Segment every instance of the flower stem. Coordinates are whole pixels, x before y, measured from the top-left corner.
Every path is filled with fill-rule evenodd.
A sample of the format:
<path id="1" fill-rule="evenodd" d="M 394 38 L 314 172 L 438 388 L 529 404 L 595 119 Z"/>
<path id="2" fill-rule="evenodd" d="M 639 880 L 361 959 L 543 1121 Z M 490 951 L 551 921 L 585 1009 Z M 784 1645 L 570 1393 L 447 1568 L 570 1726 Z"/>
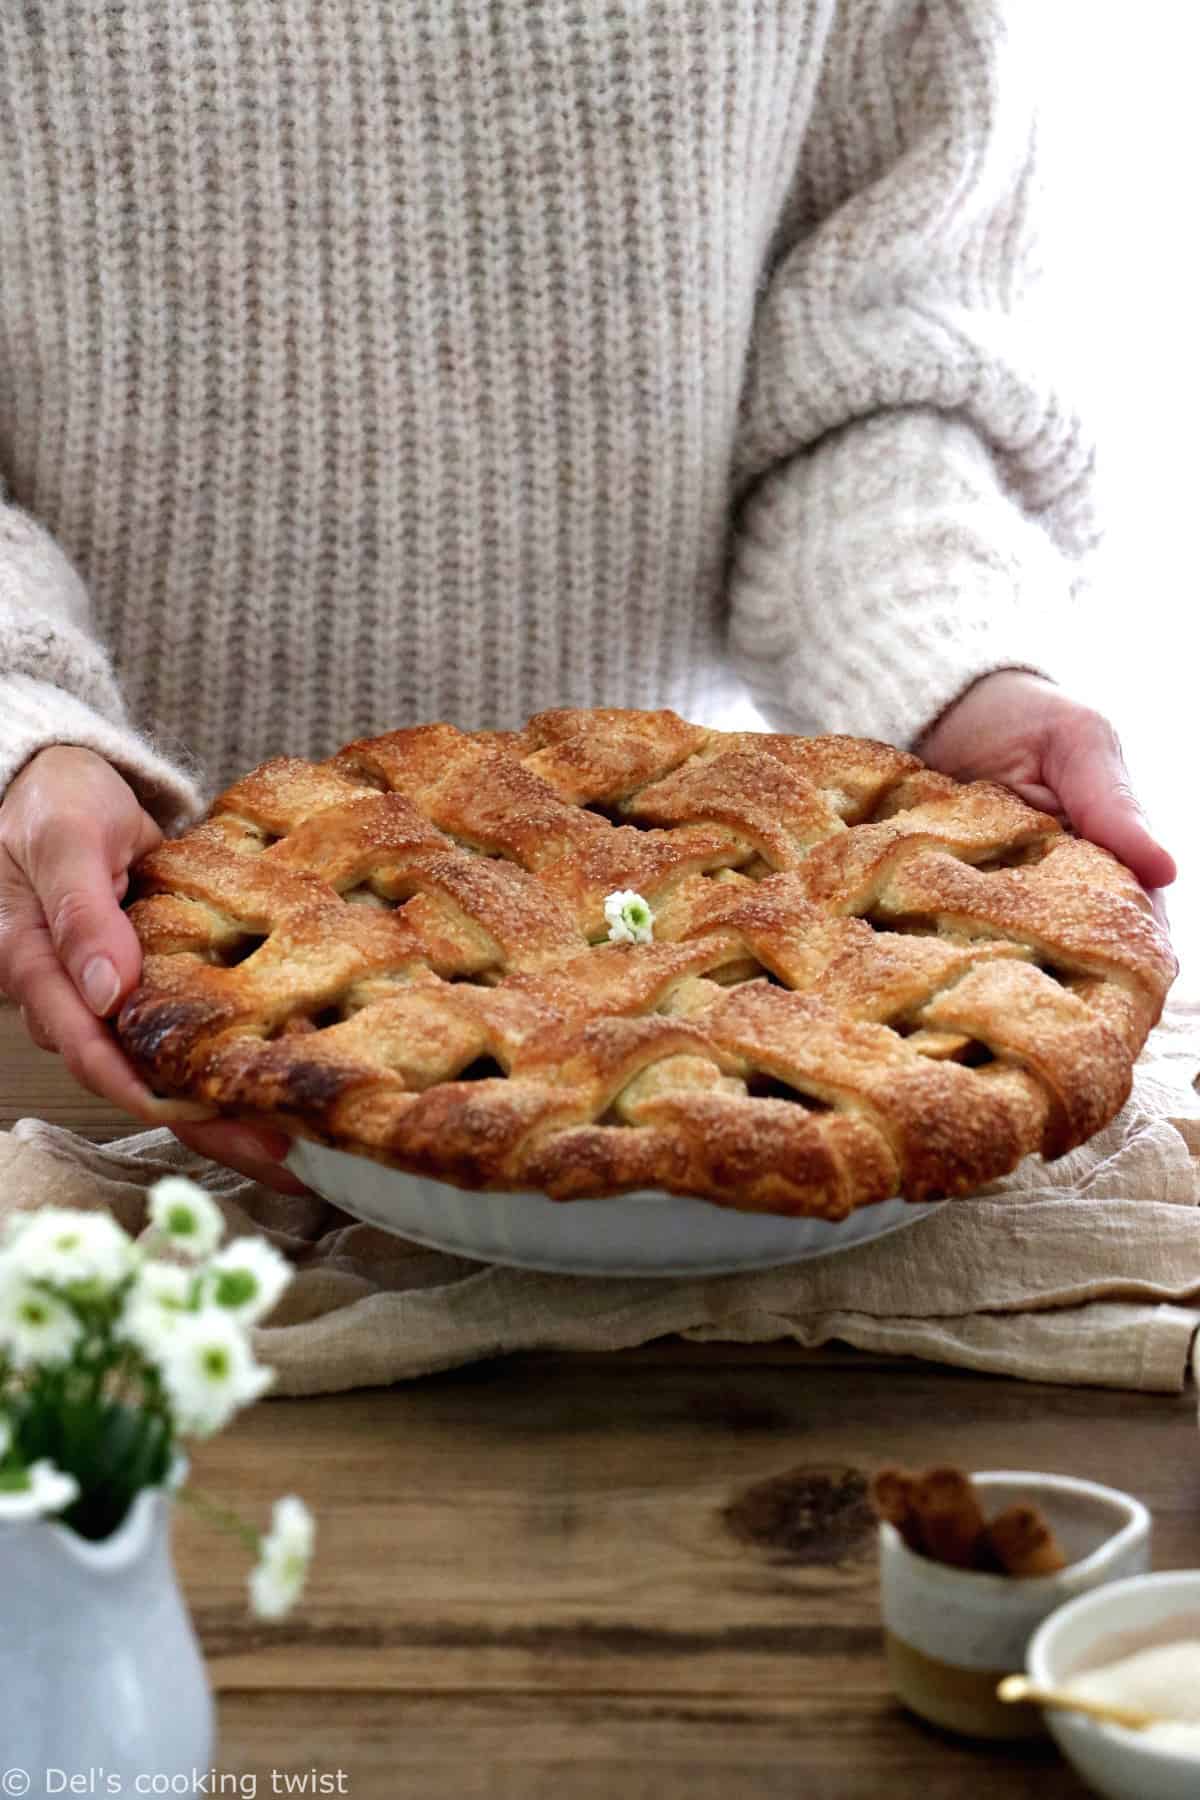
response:
<path id="1" fill-rule="evenodd" d="M 189 1505 L 200 1515 L 206 1517 L 212 1522 L 240 1537 L 248 1549 L 257 1552 L 261 1535 L 231 1510 L 200 1494 L 189 1484 L 178 1490 L 178 1498 Z"/>

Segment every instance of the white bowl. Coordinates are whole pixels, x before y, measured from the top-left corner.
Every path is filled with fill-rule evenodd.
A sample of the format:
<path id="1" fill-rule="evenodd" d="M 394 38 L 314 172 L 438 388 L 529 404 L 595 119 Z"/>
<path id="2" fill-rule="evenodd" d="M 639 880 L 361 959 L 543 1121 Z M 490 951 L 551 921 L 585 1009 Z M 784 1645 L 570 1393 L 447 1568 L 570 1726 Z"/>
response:
<path id="1" fill-rule="evenodd" d="M 1030 1641 L 1027 1656 L 1027 1674 L 1040 1685 L 1057 1687 L 1089 1668 L 1117 1659 L 1153 1641 L 1200 1636 L 1200 1569 L 1139 1575 L 1112 1583 L 1063 1605 L 1041 1625 Z M 1195 1800 L 1200 1793 L 1200 1758 L 1161 1747 L 1135 1730 L 1101 1724 L 1066 1710 L 1045 1708 L 1046 1723 L 1063 1753 L 1094 1791 L 1110 1800 Z"/>
<path id="2" fill-rule="evenodd" d="M 1021 1578 L 956 1568 L 912 1552 L 891 1523 L 879 1526 L 881 1605 L 889 1677 L 895 1694 L 912 1710 L 939 1726 L 973 1737 L 1010 1739 L 1043 1736 L 1045 1727 L 1036 1707 L 1002 1703 L 995 1694 L 1000 1679 L 1023 1666 L 1029 1640 L 1044 1619 L 1073 1597 L 1149 1566 L 1151 1518 L 1143 1504 L 1127 1493 L 1071 1477 L 1038 1472 L 998 1470 L 970 1474 L 987 1518 L 1021 1500 L 1038 1505 L 1069 1560 L 1065 1569 L 1045 1576 Z"/>
<path id="3" fill-rule="evenodd" d="M 840 1222 L 741 1212 L 700 1199 L 657 1192 L 642 1192 L 592 1200 L 552 1201 L 538 1193 L 473 1192 L 390 1168 L 369 1159 L 297 1137 L 285 1161 L 305 1184 L 354 1216 L 425 1245 L 478 1260 L 554 1272 L 614 1276 L 702 1276 L 774 1266 L 836 1253 L 908 1226 L 938 1211 L 945 1201 L 911 1203 L 896 1198 L 859 1209 Z"/>

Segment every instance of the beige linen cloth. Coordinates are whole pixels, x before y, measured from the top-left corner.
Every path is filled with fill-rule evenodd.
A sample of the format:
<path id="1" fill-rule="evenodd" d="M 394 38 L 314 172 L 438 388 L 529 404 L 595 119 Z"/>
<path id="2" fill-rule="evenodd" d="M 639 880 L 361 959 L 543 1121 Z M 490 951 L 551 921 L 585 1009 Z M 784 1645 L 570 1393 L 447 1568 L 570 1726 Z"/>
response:
<path id="1" fill-rule="evenodd" d="M 826 1258 L 740 1275 L 671 1279 L 571 1277 L 486 1265 L 427 1249 L 363 1223 L 320 1199 L 282 1197 L 187 1150 L 165 1129 L 152 1129 L 104 1146 L 32 1117 L 0 1136 L 0 1213 L 47 1203 L 108 1207 L 131 1232 L 145 1229 L 145 1190 L 163 1173 L 184 1173 L 200 1181 L 222 1206 L 232 1233 L 262 1231 L 293 1261 L 297 1275 L 257 1337 L 256 1353 L 278 1371 L 274 1394 L 295 1395 L 390 1383 L 507 1352 L 540 1349 L 595 1351 L 637 1345 L 664 1335 L 753 1343 L 789 1339 L 810 1348 L 835 1339 L 874 1352 L 899 1353 L 1034 1380 L 1169 1392 L 1183 1389 L 1200 1307 L 1200 1001 L 1173 997 L 1138 1061 L 1131 1097 L 1108 1129 L 1052 1165 L 1030 1156 L 1012 1174 L 886 1238 Z"/>

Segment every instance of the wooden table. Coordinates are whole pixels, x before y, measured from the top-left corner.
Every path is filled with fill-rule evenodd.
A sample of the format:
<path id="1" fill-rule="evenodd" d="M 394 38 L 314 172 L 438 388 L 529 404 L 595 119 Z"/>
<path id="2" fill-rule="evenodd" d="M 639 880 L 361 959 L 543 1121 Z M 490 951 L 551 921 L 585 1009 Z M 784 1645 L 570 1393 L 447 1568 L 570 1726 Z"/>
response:
<path id="1" fill-rule="evenodd" d="M 805 1499 L 891 1459 L 1061 1471 L 1132 1489 L 1154 1511 L 1156 1567 L 1200 1566 L 1200 1451 L 1194 1393 L 1168 1397 L 1027 1384 L 838 1349 L 807 1354 L 790 1346 L 691 1345 L 667 1339 L 638 1351 L 599 1356 L 527 1355 L 356 1395 L 264 1402 L 193 1456 L 193 1484 L 263 1522 L 276 1495 L 299 1492 L 318 1515 L 318 1556 L 308 1594 L 292 1619 L 270 1627 L 249 1620 L 243 1595 L 248 1556 L 233 1540 L 183 1510 L 176 1532 L 177 1559 L 218 1693 L 223 1791 L 335 1793 L 371 1800 L 815 1800 L 1067 1800 L 1086 1791 L 1051 1750 L 998 1751 L 962 1743 L 916 1722 L 890 1698 L 881 1652 L 874 1534 L 854 1498 L 814 1523 Z M 99 1136 L 121 1135 L 131 1124 L 76 1090 L 56 1059 L 28 1047 L 11 1012 L 0 1010 L 0 1125 L 34 1112 Z"/>

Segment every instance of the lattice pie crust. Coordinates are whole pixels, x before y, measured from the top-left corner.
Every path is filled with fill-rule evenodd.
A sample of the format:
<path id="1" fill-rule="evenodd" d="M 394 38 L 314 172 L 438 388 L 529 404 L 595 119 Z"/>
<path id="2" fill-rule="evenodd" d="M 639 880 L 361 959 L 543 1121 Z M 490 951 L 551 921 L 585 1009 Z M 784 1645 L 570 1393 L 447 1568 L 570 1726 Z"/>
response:
<path id="1" fill-rule="evenodd" d="M 533 717 L 521 732 L 466 733 L 440 723 L 357 741 L 323 762 L 277 757 L 225 790 L 202 823 L 144 857 L 134 872 L 128 911 L 144 950 L 143 977 L 117 1019 L 119 1041 L 151 1087 L 466 1188 L 536 1189 L 562 1200 L 647 1188 L 697 1195 L 730 1207 L 832 1218 L 900 1193 L 912 1201 L 965 1194 L 1008 1172 L 1030 1151 L 1055 1159 L 1107 1124 L 1128 1096 L 1133 1066 L 1178 968 L 1137 879 L 1114 858 L 992 782 L 959 783 L 880 742 L 705 730 L 665 712 L 556 710 Z M 637 890 L 656 913 L 652 943 L 609 942 L 603 902 L 615 890 Z"/>

